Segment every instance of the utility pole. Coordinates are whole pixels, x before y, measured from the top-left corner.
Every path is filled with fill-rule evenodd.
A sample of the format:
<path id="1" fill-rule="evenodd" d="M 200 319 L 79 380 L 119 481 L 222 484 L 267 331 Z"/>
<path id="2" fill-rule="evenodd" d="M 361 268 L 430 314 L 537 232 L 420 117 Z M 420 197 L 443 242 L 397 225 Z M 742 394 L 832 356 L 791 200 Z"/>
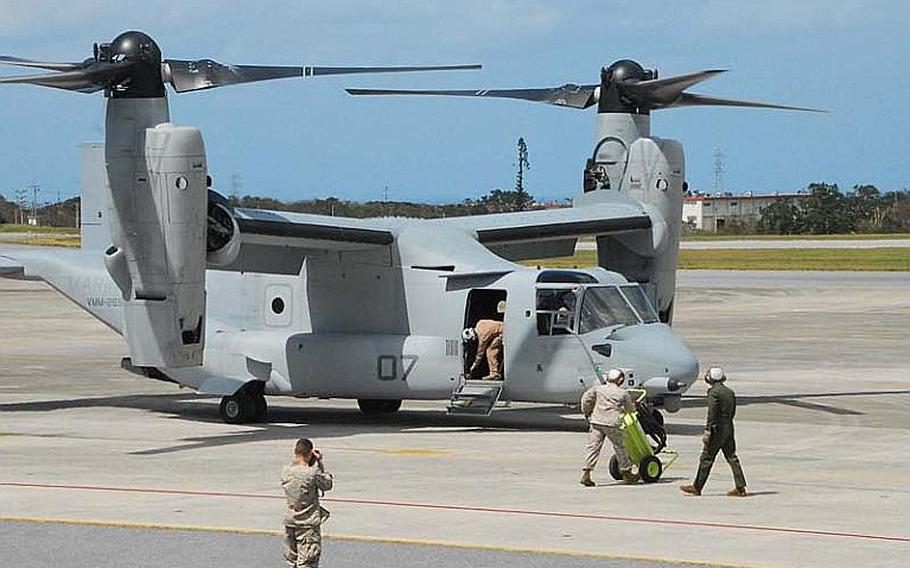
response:
<path id="1" fill-rule="evenodd" d="M 18 220 L 17 224 L 25 225 L 25 220 L 24 211 L 26 202 L 27 190 L 23 188 L 15 190 L 16 197 L 16 201 L 18 208 Z"/>
<path id="2" fill-rule="evenodd" d="M 388 201 L 389 203 L 389 183 L 385 183 L 383 191 L 383 216 L 388 216 L 389 214 Z"/>
<path id="3" fill-rule="evenodd" d="M 726 168 L 724 160 L 724 155 L 720 148 L 716 147 L 713 154 L 714 158 L 714 191 L 716 194 L 720 194 L 724 192 L 724 175 L 726 171 Z"/>
<path id="4" fill-rule="evenodd" d="M 525 170 L 530 169 L 530 165 L 528 159 L 528 152 L 527 145 L 523 137 L 520 137 L 518 141 L 518 158 L 516 180 L 516 206 L 517 210 L 524 210 L 528 200 L 528 195 L 524 188 L 524 176 Z"/>
<path id="5" fill-rule="evenodd" d="M 40 190 L 38 184 L 34 183 L 29 186 L 32 192 L 32 202 L 31 215 L 29 220 L 29 224 L 35 223 L 34 224 L 36 227 L 38 223 L 37 219 L 38 197 L 38 193 Z"/>
<path id="6" fill-rule="evenodd" d="M 230 179 L 230 200 L 232 204 L 236 206 L 239 202 L 239 190 L 242 186 L 242 182 L 240 181 L 240 177 L 237 173 L 232 173 Z"/>

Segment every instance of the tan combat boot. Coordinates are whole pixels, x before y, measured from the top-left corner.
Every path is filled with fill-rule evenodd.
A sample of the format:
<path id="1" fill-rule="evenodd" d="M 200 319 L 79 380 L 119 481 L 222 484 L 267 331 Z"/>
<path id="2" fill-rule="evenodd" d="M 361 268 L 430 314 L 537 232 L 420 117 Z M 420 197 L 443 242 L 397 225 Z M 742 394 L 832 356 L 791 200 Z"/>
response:
<path id="1" fill-rule="evenodd" d="M 737 487 L 727 492 L 727 497 L 743 497 L 747 496 L 746 488 L 742 487 Z"/>
<path id="2" fill-rule="evenodd" d="M 591 470 L 584 469 L 580 481 L 582 485 L 587 487 L 591 487 L 595 486 L 595 482 L 591 478 Z"/>
<path id="3" fill-rule="evenodd" d="M 680 490 L 688 495 L 699 496 L 701 495 L 701 491 L 693 485 L 680 485 Z"/>
<path id="4" fill-rule="evenodd" d="M 633 474 L 630 472 L 622 472 L 623 484 L 636 484 L 640 480 L 640 476 L 637 474 Z"/>

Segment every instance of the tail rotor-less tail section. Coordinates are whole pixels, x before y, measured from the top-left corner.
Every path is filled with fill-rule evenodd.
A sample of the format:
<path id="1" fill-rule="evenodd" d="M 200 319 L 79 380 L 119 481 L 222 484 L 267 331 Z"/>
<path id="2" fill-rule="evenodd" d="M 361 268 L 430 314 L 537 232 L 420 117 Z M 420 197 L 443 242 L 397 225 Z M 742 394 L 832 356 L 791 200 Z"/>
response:
<path id="1" fill-rule="evenodd" d="M 596 105 L 599 113 L 618 113 L 647 114 L 652 110 L 689 106 L 729 106 L 780 109 L 816 112 L 827 112 L 816 109 L 769 103 L 716 98 L 689 93 L 685 90 L 726 71 L 724 70 L 709 70 L 662 79 L 658 78 L 656 70 L 646 70 L 639 63 L 629 60 L 620 60 L 601 70 L 601 80 L 599 84 L 576 85 L 570 84 L 549 88 L 489 90 L 418 90 L 396 89 L 346 89 L 352 95 L 420 95 L 503 98 L 524 100 L 578 109 L 586 109 Z"/>

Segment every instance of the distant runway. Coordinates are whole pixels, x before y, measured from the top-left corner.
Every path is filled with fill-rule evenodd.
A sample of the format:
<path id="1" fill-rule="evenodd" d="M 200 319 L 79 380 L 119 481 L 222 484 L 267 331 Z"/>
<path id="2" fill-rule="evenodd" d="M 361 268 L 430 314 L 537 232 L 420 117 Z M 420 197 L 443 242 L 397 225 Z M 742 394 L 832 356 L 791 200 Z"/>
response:
<path id="1" fill-rule="evenodd" d="M 734 240 L 700 241 L 681 241 L 681 250 L 729 249 L 861 249 L 884 248 L 901 248 L 910 247 L 910 239 L 888 239 L 854 240 L 849 239 L 837 240 L 803 240 Z M 596 243 L 588 241 L 578 242 L 576 251 L 589 250 L 596 250 Z"/>

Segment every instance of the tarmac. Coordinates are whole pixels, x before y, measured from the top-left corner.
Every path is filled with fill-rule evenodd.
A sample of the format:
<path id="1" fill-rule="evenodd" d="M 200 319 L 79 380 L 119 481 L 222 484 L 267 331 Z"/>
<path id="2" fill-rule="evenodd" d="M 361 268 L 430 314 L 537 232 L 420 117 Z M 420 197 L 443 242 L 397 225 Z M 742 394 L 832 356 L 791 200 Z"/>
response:
<path id="1" fill-rule="evenodd" d="M 703 497 L 685 497 L 676 487 L 690 479 L 697 465 L 704 414 L 704 385 L 694 386 L 679 413 L 667 416 L 671 446 L 680 453 L 659 484 L 616 486 L 603 467 L 596 470 L 597 488 L 578 485 L 586 426 L 576 410 L 559 406 L 516 404 L 496 410 L 490 418 L 446 417 L 443 403 L 406 402 L 400 415 L 382 420 L 361 419 L 352 401 L 271 399 L 270 422 L 262 425 L 230 426 L 218 420 L 217 400 L 120 371 L 119 360 L 126 350 L 120 338 L 42 283 L 0 280 L 0 564 L 95 566 L 254 564 L 279 566 L 282 501 L 276 481 L 297 436 L 314 437 L 336 477 L 336 488 L 324 500 L 332 515 L 326 526 L 325 566 L 375 565 L 684 566 L 693 563 L 740 566 L 905 566 L 910 547 L 910 412 L 910 273 L 738 272 L 682 271 L 675 326 L 705 365 L 723 363 L 738 395 L 737 440 L 751 495 L 741 500 L 723 496 L 733 483 L 726 463 L 719 458 Z"/>

